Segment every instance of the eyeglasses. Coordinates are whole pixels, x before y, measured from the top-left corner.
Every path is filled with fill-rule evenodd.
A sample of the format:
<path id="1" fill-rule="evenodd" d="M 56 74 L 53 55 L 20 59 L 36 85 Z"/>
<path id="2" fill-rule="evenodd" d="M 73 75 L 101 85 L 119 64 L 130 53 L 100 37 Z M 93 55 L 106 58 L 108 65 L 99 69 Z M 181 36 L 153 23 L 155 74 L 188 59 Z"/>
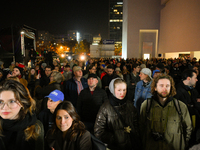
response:
<path id="1" fill-rule="evenodd" d="M 18 101 L 14 100 L 11 100 L 6 103 L 5 102 L 1 100 L 0 101 L 0 109 L 3 109 L 5 105 L 6 104 L 7 104 L 7 105 L 10 109 L 14 109 L 15 108 L 19 105 Z"/>

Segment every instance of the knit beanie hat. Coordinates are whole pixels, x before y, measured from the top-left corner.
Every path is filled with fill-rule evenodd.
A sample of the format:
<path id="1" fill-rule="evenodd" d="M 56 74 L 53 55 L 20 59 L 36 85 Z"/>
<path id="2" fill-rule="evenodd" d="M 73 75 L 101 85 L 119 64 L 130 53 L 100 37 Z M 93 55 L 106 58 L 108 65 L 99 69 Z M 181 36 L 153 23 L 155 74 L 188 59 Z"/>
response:
<path id="1" fill-rule="evenodd" d="M 143 68 L 141 71 L 142 73 L 148 75 L 150 79 L 152 79 L 151 74 L 152 76 L 152 73 L 150 69 L 148 68 Z"/>
<path id="2" fill-rule="evenodd" d="M 16 66 L 13 68 L 17 68 L 20 72 L 21 75 L 23 75 L 23 68 Z"/>

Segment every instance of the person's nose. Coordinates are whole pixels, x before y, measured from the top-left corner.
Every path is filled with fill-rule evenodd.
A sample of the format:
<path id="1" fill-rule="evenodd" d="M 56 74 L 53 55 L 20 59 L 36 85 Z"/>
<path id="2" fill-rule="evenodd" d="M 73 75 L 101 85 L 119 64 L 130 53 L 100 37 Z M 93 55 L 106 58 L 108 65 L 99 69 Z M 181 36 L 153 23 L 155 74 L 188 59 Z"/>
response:
<path id="1" fill-rule="evenodd" d="M 1 109 L 4 109 L 5 110 L 9 108 L 8 104 L 6 103 L 5 102 Z"/>
<path id="2" fill-rule="evenodd" d="M 66 119 L 61 118 L 61 124 L 64 124 L 65 120 Z"/>

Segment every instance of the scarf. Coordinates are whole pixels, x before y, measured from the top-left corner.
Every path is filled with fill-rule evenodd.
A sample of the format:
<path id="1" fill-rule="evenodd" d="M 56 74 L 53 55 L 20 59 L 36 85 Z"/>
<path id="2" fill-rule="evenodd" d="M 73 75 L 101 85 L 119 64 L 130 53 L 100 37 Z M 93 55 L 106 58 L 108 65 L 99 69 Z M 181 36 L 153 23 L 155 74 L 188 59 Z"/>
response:
<path id="1" fill-rule="evenodd" d="M 123 97 L 125 98 L 121 100 L 121 99 L 116 98 L 114 91 L 114 83 L 116 79 L 122 79 L 120 78 L 116 78 L 112 80 L 109 85 L 109 89 L 111 93 L 109 97 L 109 98 L 111 105 L 115 106 L 124 105 L 122 104 L 126 103 L 127 99 L 127 93 L 125 97 Z"/>
<path id="2" fill-rule="evenodd" d="M 24 130 L 28 127 L 35 124 L 37 120 L 36 115 L 36 114 L 31 115 L 30 113 L 27 113 L 24 119 L 20 120 L 14 120 L 4 119 L 0 117 L 0 118 L 2 121 L 3 134 L 4 136 L 2 137 L 6 148 L 7 150 L 12 149 L 16 149 L 16 146 L 19 149 L 23 147 L 25 147 L 25 139 Z"/>
<path id="3" fill-rule="evenodd" d="M 110 102 L 112 106 L 118 106 L 122 105 L 126 103 L 128 98 L 127 99 L 127 95 L 123 98 L 125 99 L 121 99 L 123 100 L 117 98 L 112 94 L 110 94 L 109 99 Z"/>

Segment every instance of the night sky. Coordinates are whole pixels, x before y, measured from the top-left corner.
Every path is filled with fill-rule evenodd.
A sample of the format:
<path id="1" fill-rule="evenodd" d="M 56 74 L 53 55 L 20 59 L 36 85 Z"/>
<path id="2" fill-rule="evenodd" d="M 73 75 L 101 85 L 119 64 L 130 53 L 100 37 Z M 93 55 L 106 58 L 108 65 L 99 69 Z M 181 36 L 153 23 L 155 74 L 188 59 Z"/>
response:
<path id="1" fill-rule="evenodd" d="M 53 34 L 58 34 L 67 33 L 68 30 L 78 30 L 81 34 L 86 33 L 90 33 L 94 36 L 100 34 L 104 40 L 108 38 L 109 9 L 109 0 L 56 0 L 42 0 L 38 1 L 34 0 L 17 0 L 13 1 L 7 0 L 2 0 L 0 6 L 0 28 L 8 27 L 12 24 L 24 24 L 38 30 L 43 30 L 48 31 Z"/>

